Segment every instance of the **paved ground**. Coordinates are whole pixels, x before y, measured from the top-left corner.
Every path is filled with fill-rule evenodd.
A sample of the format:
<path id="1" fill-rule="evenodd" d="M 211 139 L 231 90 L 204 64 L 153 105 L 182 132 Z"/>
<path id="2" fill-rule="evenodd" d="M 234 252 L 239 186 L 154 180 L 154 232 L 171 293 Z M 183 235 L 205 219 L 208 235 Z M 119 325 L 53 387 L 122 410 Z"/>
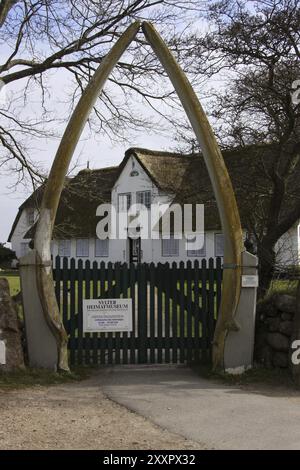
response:
<path id="1" fill-rule="evenodd" d="M 178 433 L 192 441 L 198 442 L 200 448 L 221 449 L 300 449 L 300 392 L 290 390 L 283 388 L 254 388 L 245 390 L 235 387 L 215 383 L 199 377 L 189 369 L 183 367 L 169 366 L 153 367 L 122 366 L 102 370 L 98 377 L 101 388 L 108 397 L 148 418 L 153 422 L 172 432 Z"/>
<path id="2" fill-rule="evenodd" d="M 0 449 L 112 449 L 199 449 L 199 444 L 190 441 L 169 431 L 163 429 L 146 419 L 111 401 L 104 396 L 99 385 L 99 375 L 85 381 L 47 387 L 40 386 L 12 391 L 0 391 Z"/>

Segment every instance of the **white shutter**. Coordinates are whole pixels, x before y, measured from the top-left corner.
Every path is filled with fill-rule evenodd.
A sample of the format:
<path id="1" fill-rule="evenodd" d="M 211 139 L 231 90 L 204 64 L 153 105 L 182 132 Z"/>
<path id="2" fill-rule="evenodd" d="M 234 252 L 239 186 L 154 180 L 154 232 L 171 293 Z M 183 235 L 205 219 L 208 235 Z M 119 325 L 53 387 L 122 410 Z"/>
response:
<path id="1" fill-rule="evenodd" d="M 221 233 L 216 233 L 215 236 L 215 256 L 218 256 L 223 257 L 224 255 L 224 235 Z"/>
<path id="2" fill-rule="evenodd" d="M 170 257 L 179 255 L 179 240 L 172 237 L 173 238 L 166 239 L 162 239 L 162 256 L 168 256 Z"/>
<path id="3" fill-rule="evenodd" d="M 205 257 L 206 255 L 206 234 L 204 234 L 204 240 L 202 248 L 196 249 L 191 249 L 187 248 L 187 255 L 191 257 Z M 191 246 L 193 246 L 192 240 L 190 243 Z M 186 243 L 189 244 L 189 241 Z"/>
<path id="4" fill-rule="evenodd" d="M 131 205 L 131 193 L 125 193 L 123 194 L 119 194 L 118 197 L 118 209 L 120 212 L 124 212 L 128 211 Z"/>
<path id="5" fill-rule="evenodd" d="M 137 203 L 139 204 L 143 204 L 148 210 L 151 206 L 151 191 L 138 191 L 137 194 Z"/>
<path id="6" fill-rule="evenodd" d="M 98 257 L 107 257 L 109 254 L 109 239 L 103 239 L 105 240 L 97 239 L 95 241 L 95 256 Z"/>
<path id="7" fill-rule="evenodd" d="M 71 240 L 59 240 L 58 243 L 58 252 L 59 256 L 64 257 L 70 257 L 71 255 Z"/>
<path id="8" fill-rule="evenodd" d="M 76 256 L 79 257 L 88 257 L 89 255 L 89 239 L 77 239 L 76 242 Z"/>
<path id="9" fill-rule="evenodd" d="M 21 257 L 25 256 L 29 251 L 29 246 L 28 242 L 22 242 L 21 245 Z"/>
<path id="10" fill-rule="evenodd" d="M 26 211 L 27 221 L 28 226 L 32 226 L 34 224 L 35 218 L 35 211 L 33 207 L 28 207 Z"/>

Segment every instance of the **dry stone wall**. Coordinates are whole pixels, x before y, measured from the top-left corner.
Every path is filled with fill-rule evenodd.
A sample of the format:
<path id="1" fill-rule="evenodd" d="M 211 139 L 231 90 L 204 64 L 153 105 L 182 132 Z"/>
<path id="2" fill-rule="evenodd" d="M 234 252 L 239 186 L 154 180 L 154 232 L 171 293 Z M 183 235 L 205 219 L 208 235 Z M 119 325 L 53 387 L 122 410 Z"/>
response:
<path id="1" fill-rule="evenodd" d="M 255 349 L 254 357 L 255 361 L 262 364 L 268 368 L 274 367 L 287 368 L 289 364 L 289 354 L 291 338 L 293 331 L 294 318 L 296 311 L 296 296 L 285 294 L 275 294 L 257 305 Z"/>

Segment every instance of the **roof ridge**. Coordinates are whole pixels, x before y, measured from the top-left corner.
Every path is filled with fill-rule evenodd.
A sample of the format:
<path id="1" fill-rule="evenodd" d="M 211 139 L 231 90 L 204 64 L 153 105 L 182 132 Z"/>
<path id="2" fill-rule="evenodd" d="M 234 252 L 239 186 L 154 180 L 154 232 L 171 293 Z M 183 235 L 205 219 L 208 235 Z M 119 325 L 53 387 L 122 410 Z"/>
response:
<path id="1" fill-rule="evenodd" d="M 79 171 L 74 177 L 80 174 L 80 173 L 87 172 L 96 172 L 109 170 L 118 169 L 119 165 L 115 165 L 117 166 L 113 166 L 98 168 L 92 168 L 94 169 L 85 168 Z"/>
<path id="2" fill-rule="evenodd" d="M 130 148 L 126 150 L 125 155 L 126 156 L 131 153 L 150 155 L 161 157 L 165 157 L 166 156 L 170 157 L 191 158 L 196 157 L 200 155 L 200 153 L 191 153 L 177 152 L 165 151 L 155 150 L 138 147 L 130 147 Z"/>

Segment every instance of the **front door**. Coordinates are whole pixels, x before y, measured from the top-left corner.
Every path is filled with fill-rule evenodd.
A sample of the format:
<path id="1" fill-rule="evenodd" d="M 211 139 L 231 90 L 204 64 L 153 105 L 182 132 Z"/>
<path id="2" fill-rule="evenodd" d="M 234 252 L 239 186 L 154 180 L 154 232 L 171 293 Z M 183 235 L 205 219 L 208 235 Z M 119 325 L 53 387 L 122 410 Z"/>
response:
<path id="1" fill-rule="evenodd" d="M 129 262 L 132 263 L 140 263 L 141 261 L 141 238 L 129 238 Z"/>

